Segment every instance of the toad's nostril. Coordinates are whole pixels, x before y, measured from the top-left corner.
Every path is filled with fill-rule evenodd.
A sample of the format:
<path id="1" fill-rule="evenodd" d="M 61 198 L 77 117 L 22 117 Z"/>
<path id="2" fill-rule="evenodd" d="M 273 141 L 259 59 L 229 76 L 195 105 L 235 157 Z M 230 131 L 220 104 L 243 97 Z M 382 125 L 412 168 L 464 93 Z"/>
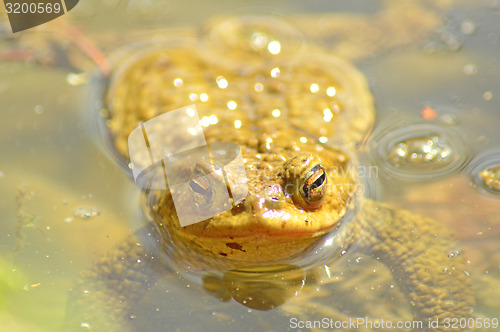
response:
<path id="1" fill-rule="evenodd" d="M 283 196 L 283 190 L 282 186 L 278 184 L 273 184 L 275 185 L 270 185 L 264 189 L 264 197 L 267 205 L 273 205 L 281 201 L 281 200 Z"/>

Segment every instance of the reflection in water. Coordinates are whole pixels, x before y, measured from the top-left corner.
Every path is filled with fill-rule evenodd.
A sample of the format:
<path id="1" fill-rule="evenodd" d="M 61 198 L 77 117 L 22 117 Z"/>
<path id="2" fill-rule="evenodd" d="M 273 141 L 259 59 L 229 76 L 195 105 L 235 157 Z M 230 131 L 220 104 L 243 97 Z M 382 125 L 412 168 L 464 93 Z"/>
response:
<path id="1" fill-rule="evenodd" d="M 239 303 L 250 308 L 263 311 L 274 309 L 280 306 L 293 296 L 297 296 L 304 285 L 306 281 L 304 272 L 299 268 L 291 265 L 284 265 L 282 266 L 271 266 L 249 269 L 244 269 L 224 272 L 222 279 L 214 274 L 208 274 L 203 277 L 203 285 L 204 289 L 214 295 L 222 301 L 227 302 L 232 298 Z"/>

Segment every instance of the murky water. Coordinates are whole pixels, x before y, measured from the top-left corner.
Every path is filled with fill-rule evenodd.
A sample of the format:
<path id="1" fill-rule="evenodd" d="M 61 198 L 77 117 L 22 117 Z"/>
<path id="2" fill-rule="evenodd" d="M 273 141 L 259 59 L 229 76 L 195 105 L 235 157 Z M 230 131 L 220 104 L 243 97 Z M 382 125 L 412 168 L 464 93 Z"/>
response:
<path id="1" fill-rule="evenodd" d="M 57 21 L 19 35 L 19 41 L 8 40 L 8 32 L 0 44 L 0 52 L 13 46 L 39 50 L 35 55 L 46 64 L 21 61 L 0 61 L 1 152 L 0 177 L 2 222 L 0 228 L 0 320 L 5 331 L 52 331 L 59 328 L 64 318 L 67 294 L 77 275 L 144 223 L 139 207 L 139 193 L 127 174 L 119 167 L 95 129 L 95 116 L 90 114 L 93 92 L 87 73 L 95 69 L 94 63 L 68 40 L 68 26 Z M 479 1 L 472 5 L 465 2 L 448 6 L 442 0 L 444 15 L 441 22 L 416 43 L 396 47 L 384 46 L 379 53 L 367 54 L 346 51 L 367 77 L 376 100 L 377 126 L 370 139 L 360 150 L 367 161 L 379 166 L 380 171 L 369 194 L 375 198 L 439 219 L 455 231 L 466 256 L 474 285 L 478 313 L 491 318 L 500 318 L 500 240 L 499 193 L 494 188 L 499 166 L 500 90 L 500 4 L 496 1 Z M 374 317 L 408 317 L 408 306 L 384 267 L 366 257 L 351 257 L 355 263 L 345 270 L 324 271 L 325 275 L 309 277 L 329 281 L 330 286 L 304 290 L 279 309 L 263 312 L 252 310 L 233 301 L 224 302 L 172 273 L 163 279 L 156 291 L 139 301 L 137 316 L 130 321 L 136 329 L 159 330 L 207 328 L 277 330 L 290 329 L 290 317 L 344 319 L 369 313 Z M 106 53 L 120 45 L 168 26 L 197 26 L 215 16 L 252 13 L 272 13 L 287 16 L 300 27 L 305 27 L 297 13 L 319 15 L 328 12 L 354 12 L 353 27 L 358 18 L 378 11 L 381 4 L 358 0 L 349 5 L 341 1 L 291 2 L 245 2 L 223 1 L 216 4 L 190 1 L 180 3 L 129 1 L 82 1 L 68 17 L 70 26 L 82 26 L 87 37 Z M 323 38 L 326 44 L 337 43 L 334 35 Z M 362 272 L 368 270 L 382 271 L 373 275 Z M 347 38 L 349 34 L 339 30 Z"/>

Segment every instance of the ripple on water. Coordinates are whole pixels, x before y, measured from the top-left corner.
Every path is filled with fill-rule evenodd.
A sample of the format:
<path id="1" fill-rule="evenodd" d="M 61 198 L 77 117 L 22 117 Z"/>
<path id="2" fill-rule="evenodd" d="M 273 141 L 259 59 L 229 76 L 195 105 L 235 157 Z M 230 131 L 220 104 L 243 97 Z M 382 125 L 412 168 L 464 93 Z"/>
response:
<path id="1" fill-rule="evenodd" d="M 371 157 L 380 168 L 380 173 L 385 176 L 414 181 L 426 181 L 433 180 L 454 174 L 460 171 L 467 164 L 467 150 L 463 139 L 453 128 L 436 124 L 426 123 L 410 124 L 406 123 L 389 126 L 375 132 L 369 144 Z"/>
<path id="2" fill-rule="evenodd" d="M 482 191 L 500 198 L 500 150 L 490 150 L 492 151 L 487 151 L 475 157 L 470 164 L 470 173 L 477 187 Z"/>

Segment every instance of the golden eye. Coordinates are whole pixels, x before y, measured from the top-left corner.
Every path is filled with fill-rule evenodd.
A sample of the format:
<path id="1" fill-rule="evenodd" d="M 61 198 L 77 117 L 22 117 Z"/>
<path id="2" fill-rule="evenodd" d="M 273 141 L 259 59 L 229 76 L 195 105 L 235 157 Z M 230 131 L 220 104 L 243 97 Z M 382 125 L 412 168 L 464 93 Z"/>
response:
<path id="1" fill-rule="evenodd" d="M 291 196 L 295 204 L 305 209 L 316 209 L 320 207 L 327 192 L 327 176 L 326 171 L 318 157 L 310 154 L 300 154 L 284 162 L 282 177 L 284 181 L 284 192 L 287 197 Z"/>
<path id="2" fill-rule="evenodd" d="M 319 164 L 307 171 L 300 184 L 299 190 L 302 197 L 306 202 L 311 204 L 318 203 L 323 199 L 325 191 L 327 180 L 326 173 L 323 167 Z"/>

